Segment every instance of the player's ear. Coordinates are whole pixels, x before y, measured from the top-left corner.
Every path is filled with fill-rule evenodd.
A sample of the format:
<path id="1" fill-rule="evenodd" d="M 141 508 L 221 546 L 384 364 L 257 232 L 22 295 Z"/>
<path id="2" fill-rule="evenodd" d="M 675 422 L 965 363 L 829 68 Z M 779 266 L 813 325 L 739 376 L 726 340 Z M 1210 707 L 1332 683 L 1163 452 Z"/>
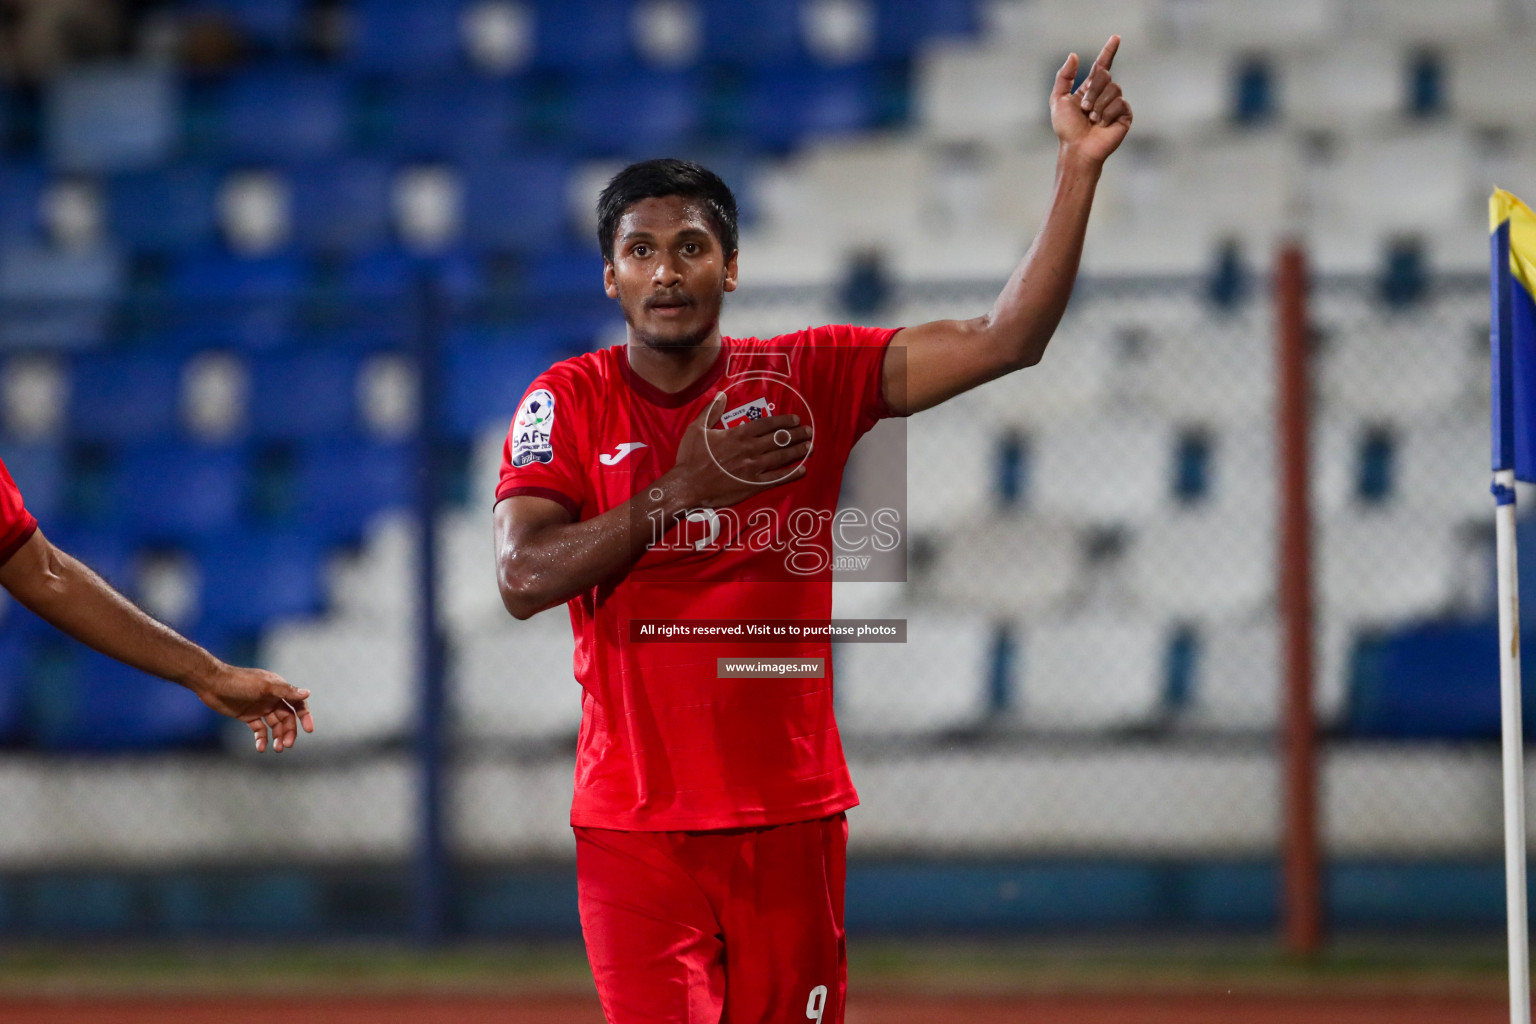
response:
<path id="1" fill-rule="evenodd" d="M 618 291 L 616 285 L 614 264 L 612 260 L 605 259 L 604 264 L 604 289 L 607 296 L 614 299 L 618 299 Z"/>
<path id="2" fill-rule="evenodd" d="M 736 290 L 738 271 L 738 250 L 731 253 L 725 263 L 725 272 L 723 286 L 723 291 L 730 292 Z"/>

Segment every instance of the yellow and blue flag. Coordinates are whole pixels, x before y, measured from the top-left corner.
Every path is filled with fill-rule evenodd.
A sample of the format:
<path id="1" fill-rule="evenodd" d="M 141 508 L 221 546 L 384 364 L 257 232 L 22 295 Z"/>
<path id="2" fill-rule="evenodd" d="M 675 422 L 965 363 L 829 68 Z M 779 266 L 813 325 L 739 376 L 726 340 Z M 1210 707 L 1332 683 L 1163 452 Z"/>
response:
<path id="1" fill-rule="evenodd" d="M 1494 471 L 1514 469 L 1517 480 L 1536 483 L 1536 215 L 1524 202 L 1505 190 L 1496 189 L 1490 199 L 1491 262 L 1492 466 Z"/>

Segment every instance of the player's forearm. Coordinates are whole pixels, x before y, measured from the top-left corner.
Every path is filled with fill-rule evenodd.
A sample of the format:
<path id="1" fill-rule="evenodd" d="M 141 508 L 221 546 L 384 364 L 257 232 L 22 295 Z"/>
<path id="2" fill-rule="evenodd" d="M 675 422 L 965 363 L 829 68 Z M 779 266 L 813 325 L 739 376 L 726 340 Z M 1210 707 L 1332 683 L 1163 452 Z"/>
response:
<path id="1" fill-rule="evenodd" d="M 37 534 L 6 566 L 2 582 L 19 602 L 58 629 L 102 653 L 147 672 L 195 689 L 208 684 L 225 666 L 217 658 L 140 610 L 90 569 Z"/>
<path id="2" fill-rule="evenodd" d="M 991 336 L 1003 359 L 1014 369 L 1039 362 L 1070 300 L 1078 270 L 1089 216 L 1102 164 L 1083 155 L 1063 144 L 1059 155 L 1051 208 L 1031 248 L 1011 276 L 985 320 L 984 330 Z"/>
<path id="3" fill-rule="evenodd" d="M 513 543 L 505 545 L 498 561 L 498 582 L 504 605 L 515 618 L 526 619 L 543 610 L 564 603 L 595 586 L 628 570 L 696 504 L 685 480 L 670 472 L 627 502 L 593 518 L 575 523 L 554 523 L 517 537 Z"/>

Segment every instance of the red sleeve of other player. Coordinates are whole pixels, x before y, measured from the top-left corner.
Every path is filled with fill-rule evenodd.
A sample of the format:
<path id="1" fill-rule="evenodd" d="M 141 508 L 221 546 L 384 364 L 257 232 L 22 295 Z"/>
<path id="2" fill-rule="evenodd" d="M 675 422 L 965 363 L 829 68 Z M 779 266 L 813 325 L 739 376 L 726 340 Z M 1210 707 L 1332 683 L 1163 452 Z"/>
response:
<path id="1" fill-rule="evenodd" d="M 585 417 L 579 413 L 580 400 L 577 396 L 577 375 L 553 367 L 530 385 L 513 417 L 504 446 L 496 502 L 521 494 L 541 497 L 558 502 L 577 519 L 587 495 L 583 453 L 587 445 Z"/>
<path id="2" fill-rule="evenodd" d="M 20 492 L 4 463 L 0 460 L 0 564 L 4 564 L 29 540 L 37 528 L 37 521 L 26 509 Z"/>

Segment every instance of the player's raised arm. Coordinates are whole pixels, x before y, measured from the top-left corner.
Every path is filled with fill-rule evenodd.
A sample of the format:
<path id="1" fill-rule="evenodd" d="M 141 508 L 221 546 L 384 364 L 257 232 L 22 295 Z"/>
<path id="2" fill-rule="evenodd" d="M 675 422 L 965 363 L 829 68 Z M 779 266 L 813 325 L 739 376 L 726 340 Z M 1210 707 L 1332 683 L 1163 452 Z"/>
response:
<path id="1" fill-rule="evenodd" d="M 1056 77 L 1050 97 L 1051 122 L 1059 143 L 1054 194 L 1048 215 L 1028 253 L 1009 279 L 989 313 L 971 320 L 939 321 L 902 330 L 891 343 L 905 348 L 905 359 L 886 359 L 884 393 L 900 413 L 918 412 L 1011 371 L 1038 363 L 1067 305 L 1075 281 L 1092 200 L 1103 163 L 1125 138 L 1132 121 L 1131 109 L 1110 71 L 1121 37 L 1109 38 L 1081 86 L 1072 90 L 1079 64 L 1076 53 L 1069 56 Z"/>
<path id="2" fill-rule="evenodd" d="M 725 405 L 722 391 L 690 425 L 680 441 L 675 466 L 627 502 L 590 519 L 573 523 L 571 513 L 555 500 L 529 495 L 510 496 L 496 504 L 495 513 L 498 586 L 505 606 L 515 618 L 524 619 L 573 597 L 631 567 L 689 511 L 729 507 L 768 488 L 800 479 L 806 473 L 805 459 L 811 448 L 811 428 L 792 415 L 768 417 L 727 429 L 717 429 Z"/>
<path id="3" fill-rule="evenodd" d="M 257 750 L 266 750 L 270 728 L 272 750 L 280 751 L 294 745 L 299 727 L 312 733 L 314 720 L 306 703 L 310 691 L 295 688 L 276 674 L 258 669 L 231 666 L 140 610 L 90 569 L 53 545 L 37 530 L 0 568 L 0 584 L 26 607 L 63 632 L 119 661 L 187 687 L 216 712 L 241 720 L 253 730 Z"/>

